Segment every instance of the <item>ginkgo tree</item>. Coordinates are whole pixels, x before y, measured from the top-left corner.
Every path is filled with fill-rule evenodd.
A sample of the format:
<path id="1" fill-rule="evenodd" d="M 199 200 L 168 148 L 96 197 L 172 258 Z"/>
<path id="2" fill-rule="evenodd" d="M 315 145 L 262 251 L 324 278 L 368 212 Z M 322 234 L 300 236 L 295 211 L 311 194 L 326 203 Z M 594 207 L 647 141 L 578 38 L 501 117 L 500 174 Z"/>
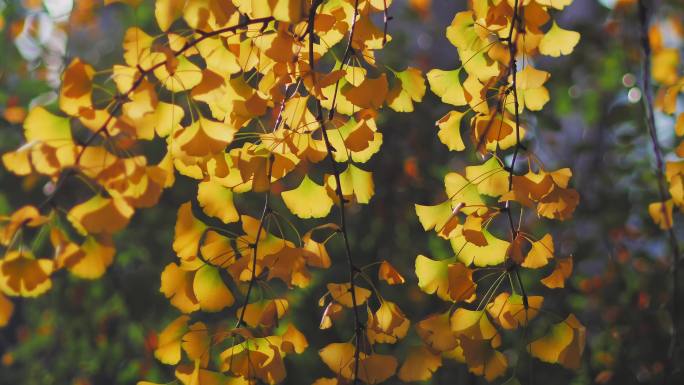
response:
<path id="1" fill-rule="evenodd" d="M 315 380 L 315 385 L 426 381 L 449 359 L 465 364 L 470 372 L 489 381 L 516 376 L 519 361 L 530 359 L 579 369 L 587 335 L 582 322 L 573 314 L 560 316 L 546 307 L 545 293 L 562 288 L 574 269 L 572 256 L 558 254 L 554 235 L 534 229 L 530 222 L 570 220 L 580 199 L 569 168 L 547 169 L 532 149 L 536 128 L 528 118 L 550 102 L 549 86 L 555 74 L 545 71 L 538 58 L 571 55 L 581 35 L 564 27 L 557 17 L 573 0 L 472 0 L 465 11 L 456 12 L 444 35 L 457 51 L 459 62 L 447 69 L 389 68 L 378 52 L 391 49 L 391 0 L 155 0 L 155 29 L 128 28 L 121 43 L 124 57 L 110 68 L 97 68 L 76 57 L 64 69 L 57 104 L 32 108 L 23 122 L 24 144 L 1 157 L 5 168 L 18 176 L 48 180 L 47 197 L 41 202 L 28 202 L 1 220 L 0 303 L 3 324 L 13 312 L 12 297 L 34 297 L 46 293 L 65 273 L 84 279 L 100 279 L 117 256 L 113 235 L 127 227 L 137 211 L 157 205 L 164 191 L 175 188 L 177 177 L 192 179 L 195 196 L 178 206 L 172 246 L 175 256 L 159 267 L 160 291 L 179 315 L 159 332 L 154 357 L 173 368 L 176 380 L 183 384 L 274 384 L 287 381 L 286 358 L 315 348 L 329 375 Z M 376 190 L 369 160 L 382 150 L 381 115 L 385 109 L 411 114 L 427 94 L 428 89 L 453 109 L 435 123 L 438 138 L 450 151 L 465 151 L 481 160 L 445 175 L 443 199 L 438 202 L 415 202 L 416 221 L 449 243 L 454 255 L 446 260 L 419 255 L 414 259 L 418 288 L 446 303 L 424 319 L 413 319 L 382 293 L 407 291 L 406 277 L 388 260 L 361 266 L 349 228 L 350 207 L 370 203 Z M 319 302 L 305 305 L 320 316 L 320 330 L 342 324 L 347 333 L 342 340 L 312 342 L 291 319 L 288 291 L 309 288 L 316 270 L 333 268 L 346 272 L 346 280 L 323 283 Z M 668 210 L 649 209 L 663 228 L 671 227 L 670 211 L 677 198 L 677 171 L 668 163 L 666 173 L 673 199 L 659 203 Z M 526 337 L 514 364 L 502 350 L 513 332 Z M 655 79 L 665 85 L 679 84 L 669 71 L 660 71 Z M 163 147 L 164 156 L 157 160 L 145 151 L 153 145 Z M 419 337 L 394 350 L 412 332 Z M 545 330 L 531 327 L 543 318 Z M 139 1 L 120 1 L 133 8 Z M 220 317 L 197 317 L 216 312 Z"/>

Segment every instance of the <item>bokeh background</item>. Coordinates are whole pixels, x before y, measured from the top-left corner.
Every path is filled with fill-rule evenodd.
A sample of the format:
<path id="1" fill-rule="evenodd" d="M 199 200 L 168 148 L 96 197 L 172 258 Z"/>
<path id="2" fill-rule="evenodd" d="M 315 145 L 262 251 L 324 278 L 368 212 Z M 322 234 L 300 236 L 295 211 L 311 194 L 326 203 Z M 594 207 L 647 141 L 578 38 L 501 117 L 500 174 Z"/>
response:
<path id="1" fill-rule="evenodd" d="M 668 314 L 668 251 L 665 236 L 649 219 L 646 206 L 657 199 L 653 160 L 647 135 L 638 80 L 641 57 L 634 1 L 624 0 L 576 0 L 558 16 L 560 25 L 581 32 L 582 40 L 571 56 L 536 63 L 553 74 L 548 84 L 552 98 L 542 112 L 527 116 L 536 152 L 548 168 L 571 167 L 582 200 L 572 220 L 551 226 L 548 222 L 535 222 L 536 230 L 552 232 L 560 255 L 575 255 L 575 272 L 567 288 L 545 300 L 551 310 L 563 315 L 573 311 L 587 327 L 587 347 L 582 368 L 576 372 L 538 363 L 528 370 L 518 370 L 521 383 L 527 383 L 531 369 L 536 383 L 569 384 L 613 383 L 618 384 L 652 383 L 661 379 L 671 326 Z M 178 315 L 159 291 L 161 269 L 175 258 L 171 246 L 177 206 L 194 195 L 193 183 L 181 179 L 173 189 L 165 192 L 158 206 L 137 213 L 130 226 L 116 237 L 119 252 L 107 275 L 96 281 L 84 281 L 61 272 L 52 291 L 35 300 L 18 299 L 11 323 L 0 331 L 0 384 L 29 385 L 83 385 L 134 384 L 142 378 L 164 382 L 173 379 L 172 369 L 156 361 L 153 355 L 157 332 Z M 474 162 L 473 154 L 452 153 L 437 139 L 434 122 L 449 109 L 429 92 L 413 114 L 397 115 L 386 109 L 377 122 L 384 135 L 384 145 L 369 165 L 375 172 L 376 194 L 368 206 L 352 208 L 349 216 L 353 251 L 362 264 L 388 258 L 407 278 L 408 284 L 385 292 L 386 297 L 399 303 L 410 319 L 417 320 L 435 310 L 440 302 L 419 291 L 412 268 L 417 253 L 442 258 L 453 255 L 448 244 L 420 227 L 413 203 L 429 204 L 440 198 L 443 174 Z M 54 102 L 63 66 L 77 55 L 100 69 L 120 61 L 122 34 L 133 24 L 149 31 L 154 22 L 152 1 L 146 0 L 136 9 L 121 5 L 103 6 L 102 0 L 0 0 L 0 153 L 21 145 L 21 117 L 30 106 Z M 466 7 L 466 0 L 394 0 L 390 29 L 393 39 L 381 59 L 396 69 L 410 65 L 423 69 L 456 67 L 456 52 L 443 35 L 455 12 Z M 345 272 L 336 269 L 316 274 L 312 286 L 300 291 L 291 316 L 313 345 L 306 354 L 288 359 L 288 384 L 308 384 L 327 371 L 315 352 L 329 340 L 348 338 L 347 330 L 318 330 L 319 315 L 310 310 L 325 290 L 323 283 Z M 0 168 L 0 215 L 44 197 L 42 180 L 18 179 Z M 475 384 L 485 381 L 469 374 L 465 365 L 446 362 L 429 384 Z M 663 147 L 667 153 L 674 145 L 672 118 L 656 116 Z M 682 1 L 659 2 L 659 16 L 684 10 Z"/>

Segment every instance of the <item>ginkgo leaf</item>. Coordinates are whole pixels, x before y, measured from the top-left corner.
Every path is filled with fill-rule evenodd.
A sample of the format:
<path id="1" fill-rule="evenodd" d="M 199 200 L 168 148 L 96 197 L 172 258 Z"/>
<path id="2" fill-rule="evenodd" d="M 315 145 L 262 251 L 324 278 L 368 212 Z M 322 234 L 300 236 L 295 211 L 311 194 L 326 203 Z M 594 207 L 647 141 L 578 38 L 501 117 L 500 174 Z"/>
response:
<path id="1" fill-rule="evenodd" d="M 580 367 L 580 359 L 585 346 L 586 331 L 585 328 L 574 315 L 570 314 L 565 320 L 553 326 L 546 335 L 530 343 L 528 347 L 531 355 L 545 362 L 552 363 L 558 363 L 568 368 L 575 369 Z"/>
<path id="2" fill-rule="evenodd" d="M 550 100 L 550 95 L 544 84 L 550 76 L 549 72 L 535 69 L 530 65 L 526 65 L 517 75 L 517 92 L 520 103 L 520 107 L 524 107 L 532 111 L 540 111 L 546 103 Z"/>
<path id="3" fill-rule="evenodd" d="M 459 69 L 448 71 L 433 69 L 427 73 L 427 78 L 431 89 L 436 95 L 440 97 L 442 102 L 456 106 L 462 106 L 467 104 L 465 93 L 459 77 L 461 69 Z"/>
<path id="4" fill-rule="evenodd" d="M 465 336 L 471 339 L 492 341 L 493 346 L 499 345 L 500 338 L 496 329 L 491 322 L 487 314 L 484 310 L 479 311 L 469 310 L 462 308 L 457 308 L 451 316 L 450 320 L 451 328 L 458 336 Z"/>
<path id="5" fill-rule="evenodd" d="M 420 70 L 409 66 L 405 71 L 397 72 L 394 74 L 399 82 L 390 90 L 387 98 L 389 107 L 398 112 L 413 112 L 413 102 L 420 102 L 423 98 L 426 88 L 425 83 Z"/>
<path id="6" fill-rule="evenodd" d="M 358 375 L 359 379 L 368 384 L 378 384 L 387 380 L 395 374 L 398 366 L 398 362 L 394 356 L 374 353 L 360 360 L 359 364 Z"/>
<path id="7" fill-rule="evenodd" d="M 167 58 L 166 65 L 159 66 L 154 71 L 155 76 L 158 78 L 160 83 L 168 90 L 172 92 L 180 92 L 189 90 L 198 85 L 202 79 L 202 70 L 196 65 L 185 57 L 183 56 L 174 57 L 175 61 L 175 65 L 172 66 L 169 64 L 171 59 Z"/>
<path id="8" fill-rule="evenodd" d="M 488 340 L 473 339 L 466 336 L 461 336 L 460 342 L 466 362 L 468 365 L 469 371 L 477 375 L 484 376 L 485 379 L 490 382 L 499 377 L 505 374 L 508 366 L 508 360 L 504 354 L 494 349 Z"/>
<path id="9" fill-rule="evenodd" d="M 661 229 L 666 230 L 672 228 L 673 224 L 673 200 L 669 199 L 663 203 L 661 202 L 656 202 L 649 204 L 648 209 L 649 214 L 656 225 L 657 224 Z"/>
<path id="10" fill-rule="evenodd" d="M 380 108 L 385 101 L 386 96 L 388 92 L 388 82 L 385 74 L 383 73 L 379 78 L 365 78 L 363 82 L 357 87 L 351 87 L 347 90 L 343 90 L 342 93 L 348 100 L 356 106 L 362 108 L 371 108 L 376 109 Z"/>
<path id="11" fill-rule="evenodd" d="M 434 353 L 425 347 L 421 346 L 411 349 L 406 359 L 399 370 L 398 375 L 399 379 L 405 382 L 420 381 L 426 381 L 430 379 L 435 371 L 442 365 L 442 356 Z"/>
<path id="12" fill-rule="evenodd" d="M 68 217 L 74 227 L 82 234 L 114 233 L 124 228 L 128 223 L 134 212 L 133 208 L 122 198 L 114 197 L 108 198 L 101 195 L 96 195 L 87 201 L 73 207 L 69 212 Z"/>
<path id="13" fill-rule="evenodd" d="M 487 310 L 491 317 L 501 326 L 505 329 L 515 329 L 521 326 L 525 326 L 536 317 L 542 305 L 544 297 L 538 296 L 530 296 L 527 298 L 528 302 L 528 307 L 526 310 L 523 296 L 516 294 L 510 294 L 506 292 L 502 292 L 491 302 L 487 306 Z"/>
<path id="14" fill-rule="evenodd" d="M 509 248 L 510 242 L 498 238 L 493 235 L 486 229 L 482 229 L 482 233 L 487 243 L 485 246 L 479 246 L 467 240 L 464 236 L 457 236 L 450 239 L 451 245 L 459 261 L 467 265 L 484 266 L 492 266 L 500 264 L 504 262 Z"/>
<path id="15" fill-rule="evenodd" d="M 199 183 L 198 188 L 197 199 L 205 214 L 218 218 L 224 223 L 230 223 L 239 221 L 239 215 L 233 203 L 233 192 L 229 189 L 215 181 L 210 180 Z"/>
<path id="16" fill-rule="evenodd" d="M 460 131 L 461 120 L 464 114 L 455 110 L 448 113 L 435 123 L 439 127 L 438 136 L 441 142 L 447 146 L 452 151 L 461 151 L 465 149 L 465 146 L 462 139 Z"/>
<path id="17" fill-rule="evenodd" d="M 0 288 L 5 294 L 13 296 L 34 297 L 41 295 L 51 288 L 52 284 L 51 275 L 54 269 L 54 263 L 51 259 L 38 258 L 37 260 L 29 250 L 23 249 L 20 251 L 8 251 L 0 262 Z"/>
<path id="18" fill-rule="evenodd" d="M 186 353 L 189 359 L 193 361 L 199 361 L 201 367 L 206 367 L 209 360 L 209 354 L 212 340 L 209 333 L 209 330 L 203 322 L 196 322 L 189 326 L 187 332 L 183 335 L 181 345 L 182 348 Z"/>
<path id="19" fill-rule="evenodd" d="M 283 350 L 288 353 L 293 353 L 301 354 L 307 349 L 309 345 L 307 340 L 304 334 L 296 328 L 293 324 L 289 324 L 287 330 L 283 333 L 282 337 L 283 341 L 281 346 Z"/>
<path id="20" fill-rule="evenodd" d="M 354 361 L 355 347 L 350 343 L 330 343 L 319 351 L 319 355 L 324 363 L 329 367 L 331 371 L 345 378 L 352 378 L 354 373 L 353 362 Z"/>
<path id="21" fill-rule="evenodd" d="M 353 307 L 351 287 L 350 283 L 344 283 L 340 284 L 336 283 L 328 283 L 327 288 L 333 300 L 349 308 Z M 356 305 L 359 306 L 366 302 L 366 300 L 370 297 L 371 291 L 355 284 L 355 295 Z"/>
<path id="22" fill-rule="evenodd" d="M 69 115 L 74 116 L 79 116 L 82 109 L 87 109 L 92 107 L 92 81 L 95 71 L 93 67 L 86 63 L 82 62 L 79 58 L 75 58 L 64 71 L 63 76 L 61 90 L 60 88 L 59 103 L 60 109 Z"/>
<path id="23" fill-rule="evenodd" d="M 547 265 L 549 259 L 553 258 L 554 246 L 553 240 L 550 234 L 547 234 L 537 241 L 531 243 L 531 248 L 521 265 L 524 267 L 534 269 L 542 267 Z"/>
<path id="24" fill-rule="evenodd" d="M 429 294 L 436 293 L 442 300 L 455 302 L 464 301 L 469 302 L 475 299 L 475 291 L 477 286 L 472 279 L 472 271 L 464 265 L 460 263 L 450 264 L 444 261 L 438 261 L 432 260 L 420 254 L 416 259 L 415 266 L 415 271 L 419 281 L 418 286 L 425 292 Z"/>
<path id="25" fill-rule="evenodd" d="M 13 302 L 9 299 L 0 291 L 0 328 L 6 326 L 9 322 L 14 311 L 14 306 Z"/>
<path id="26" fill-rule="evenodd" d="M 447 239 L 457 234 L 456 230 L 458 229 L 459 219 L 458 214 L 463 206 L 462 204 L 454 205 L 451 200 L 449 200 L 434 206 L 430 206 L 415 204 L 416 213 L 421 224 L 426 231 L 434 229 L 437 234 L 446 239 Z"/>
<path id="27" fill-rule="evenodd" d="M 28 142 L 34 141 L 44 143 L 54 147 L 62 146 L 72 141 L 71 126 L 68 118 L 59 116 L 51 113 L 43 107 L 36 107 L 30 110 L 24 122 L 24 131 L 25 137 Z"/>
<path id="28" fill-rule="evenodd" d="M 579 41 L 581 35 L 577 32 L 563 29 L 558 26 L 554 20 L 552 26 L 546 33 L 539 43 L 539 50 L 541 54 L 554 57 L 558 57 L 562 55 L 567 55 L 571 53 Z"/>
<path id="29" fill-rule="evenodd" d="M 350 163 L 346 170 L 340 174 L 340 180 L 342 187 L 342 192 L 343 196 L 348 197 L 354 196 L 357 202 L 364 204 L 368 203 L 374 194 L 374 185 L 372 177 L 372 173 L 361 169 Z M 337 186 L 336 181 L 333 175 L 329 175 L 327 179 L 327 185 L 330 190 L 335 191 Z"/>
<path id="30" fill-rule="evenodd" d="M 378 278 L 384 281 L 390 285 L 404 284 L 405 278 L 387 261 L 382 261 L 379 268 L 378 273 Z"/>
<path id="31" fill-rule="evenodd" d="M 573 268 L 573 262 L 572 255 L 566 258 L 556 259 L 556 263 L 552 272 L 546 277 L 540 280 L 542 284 L 549 288 L 561 288 L 565 287 L 565 280 L 571 275 Z"/>
<path id="32" fill-rule="evenodd" d="M 541 5 L 551 7 L 558 10 L 562 10 L 567 6 L 571 4 L 572 4 L 573 0 L 536 0 L 537 3 Z"/>
<path id="33" fill-rule="evenodd" d="M 369 312 L 369 316 L 366 330 L 368 339 L 372 343 L 395 343 L 400 339 L 405 337 L 410 325 L 410 321 L 406 317 L 401 310 L 395 303 L 388 301 L 383 301 L 379 309 L 374 313 Z"/>
<path id="34" fill-rule="evenodd" d="M 161 285 L 160 290 L 170 301 L 170 303 L 184 313 L 188 313 L 199 310 L 199 303 L 193 290 L 193 284 L 195 272 L 182 270 L 176 263 L 170 263 L 164 270 L 161 275 Z"/>
<path id="35" fill-rule="evenodd" d="M 177 318 L 173 321 L 159 334 L 158 345 L 154 353 L 155 356 L 160 362 L 173 365 L 179 363 L 181 356 L 181 344 L 183 335 L 188 331 L 188 324 L 189 317 L 184 315 Z"/>
<path id="36" fill-rule="evenodd" d="M 271 300 L 264 300 L 247 304 L 246 307 L 241 307 L 236 310 L 236 315 L 239 319 L 244 310 L 244 320 L 247 325 L 254 327 L 259 325 L 270 326 L 277 324 L 279 319 L 281 319 L 287 312 L 289 308 L 289 302 L 285 299 L 275 299 Z"/>
<path id="37" fill-rule="evenodd" d="M 374 353 L 370 355 L 360 352 L 358 368 L 358 378 L 368 384 L 377 384 L 386 380 L 395 374 L 398 364 L 396 359 L 392 356 Z M 349 379 L 354 378 L 355 364 L 355 347 L 349 343 L 333 343 L 328 345 L 319 351 L 319 355 L 324 363 L 335 373 L 344 378 Z"/>
<path id="38" fill-rule="evenodd" d="M 193 283 L 193 290 L 198 301 L 201 309 L 208 312 L 216 312 L 230 306 L 234 303 L 234 297 L 229 289 L 225 284 L 218 269 L 212 266 L 205 265 L 196 272 Z"/>
<path id="39" fill-rule="evenodd" d="M 477 191 L 481 194 L 495 197 L 499 197 L 508 191 L 508 173 L 503 167 L 500 160 L 496 157 L 492 157 L 485 162 L 476 166 L 469 166 L 465 167 L 465 171 L 466 179 L 477 186 Z"/>
<path id="40" fill-rule="evenodd" d="M 192 212 L 192 205 L 189 201 L 179 206 L 173 245 L 174 250 L 180 258 L 187 259 L 197 256 L 200 240 L 207 227 L 204 223 L 195 218 Z"/>
<path id="41" fill-rule="evenodd" d="M 298 187 L 292 190 L 285 191 L 280 194 L 284 202 L 290 211 L 301 218 L 321 218 L 327 216 L 334 204 L 333 200 L 329 197 L 324 186 L 317 184 L 306 175 Z"/>
<path id="42" fill-rule="evenodd" d="M 171 24 L 183 14 L 183 10 L 186 0 L 159 0 L 155 2 L 155 17 L 159 26 L 162 31 L 166 31 L 170 28 Z"/>
<path id="43" fill-rule="evenodd" d="M 449 314 L 448 312 L 443 314 L 434 314 L 421 321 L 416 324 L 416 332 L 427 346 L 437 352 L 443 352 L 450 351 L 457 347 L 458 343 L 458 339 L 457 336 L 451 328 Z"/>
<path id="44" fill-rule="evenodd" d="M 89 279 L 96 279 L 102 276 L 111 264 L 116 251 L 110 238 L 88 236 L 78 251 L 65 257 L 61 262 L 62 265 L 68 268 L 70 272 L 79 277 Z"/>

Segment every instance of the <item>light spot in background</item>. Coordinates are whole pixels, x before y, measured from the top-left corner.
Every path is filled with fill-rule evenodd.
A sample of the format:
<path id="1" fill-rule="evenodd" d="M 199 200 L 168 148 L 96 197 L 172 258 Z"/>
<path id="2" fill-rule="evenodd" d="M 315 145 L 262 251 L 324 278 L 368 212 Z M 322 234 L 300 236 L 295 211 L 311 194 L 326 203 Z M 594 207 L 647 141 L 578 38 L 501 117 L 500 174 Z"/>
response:
<path id="1" fill-rule="evenodd" d="M 622 78 L 622 82 L 623 86 L 628 87 L 633 87 L 636 83 L 636 78 L 634 74 L 630 73 L 625 73 Z"/>
<path id="2" fill-rule="evenodd" d="M 424 32 L 423 32 L 418 35 L 417 42 L 419 48 L 423 50 L 429 50 L 432 45 L 433 41 L 432 37 L 428 34 Z"/>
<path id="3" fill-rule="evenodd" d="M 636 103 L 640 101 L 642 96 L 641 90 L 637 87 L 632 87 L 628 92 L 627 97 L 629 102 L 632 103 Z"/>
<path id="4" fill-rule="evenodd" d="M 59 22 L 67 20 L 72 10 L 74 5 L 73 0 L 44 0 L 43 2 L 46 9 L 48 13 L 55 21 Z"/>

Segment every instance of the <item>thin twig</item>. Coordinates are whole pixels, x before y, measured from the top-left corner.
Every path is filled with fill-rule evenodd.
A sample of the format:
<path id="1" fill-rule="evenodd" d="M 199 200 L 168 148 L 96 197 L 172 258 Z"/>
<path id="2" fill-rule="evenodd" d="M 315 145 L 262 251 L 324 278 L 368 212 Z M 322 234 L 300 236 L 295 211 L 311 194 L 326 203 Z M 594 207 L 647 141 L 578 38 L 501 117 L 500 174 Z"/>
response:
<path id="1" fill-rule="evenodd" d="M 665 203 L 668 195 L 666 188 L 664 172 L 664 162 L 662 152 L 659 145 L 658 135 L 655 122 L 651 89 L 651 55 L 652 51 L 648 34 L 649 24 L 649 13 L 644 0 L 638 0 L 638 8 L 641 36 L 641 47 L 643 52 L 642 69 L 642 92 L 644 96 L 644 101 L 647 127 L 656 161 L 656 174 L 663 218 L 668 229 L 668 235 L 672 256 L 672 304 L 671 308 L 672 328 L 672 333 L 668 355 L 666 374 L 666 383 L 678 369 L 679 357 L 679 351 L 678 330 L 679 326 L 678 281 L 678 268 L 680 256 L 678 241 L 668 214 Z"/>
<path id="2" fill-rule="evenodd" d="M 339 166 L 333 155 L 335 150 L 330 141 L 325 125 L 323 110 L 320 100 L 316 98 L 316 118 L 321 130 L 330 164 L 336 184 L 336 193 L 339 202 L 338 207 L 340 215 L 340 232 L 342 233 L 349 270 L 349 281 L 355 327 L 355 345 L 353 380 L 354 385 L 358 384 L 358 378 L 362 332 L 364 327 L 360 320 L 356 295 L 355 274 L 360 271 L 354 264 L 349 241 L 345 212 L 345 198 L 342 190 Z M 316 88 L 316 77 L 314 55 L 314 40 L 316 36 L 314 29 L 314 21 L 317 9 L 323 0 L 313 0 L 309 15 L 309 58 L 313 88 Z M 356 0 L 354 13 L 348 42 L 339 69 L 342 70 L 352 51 L 352 43 L 358 12 L 358 0 Z M 336 100 L 339 84 L 339 79 L 336 83 L 328 119 L 332 120 L 334 116 Z"/>

